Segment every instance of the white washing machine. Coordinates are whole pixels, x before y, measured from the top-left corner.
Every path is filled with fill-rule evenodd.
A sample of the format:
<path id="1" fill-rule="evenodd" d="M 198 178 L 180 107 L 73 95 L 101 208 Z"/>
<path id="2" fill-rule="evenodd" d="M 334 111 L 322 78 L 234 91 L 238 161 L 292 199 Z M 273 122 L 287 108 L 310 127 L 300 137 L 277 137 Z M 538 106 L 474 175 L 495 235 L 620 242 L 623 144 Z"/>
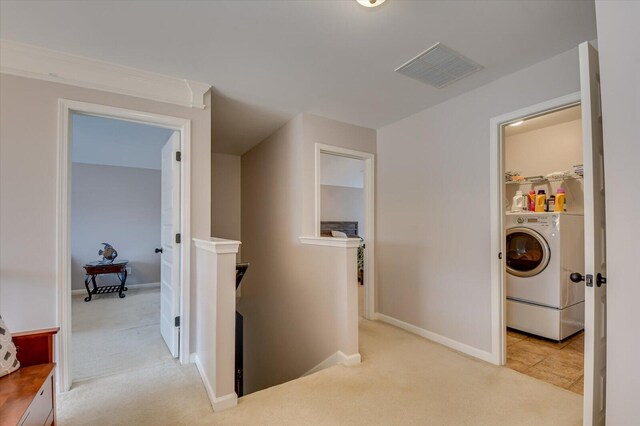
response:
<path id="1" fill-rule="evenodd" d="M 523 212 L 506 214 L 506 251 L 507 323 L 508 327 L 555 340 L 562 340 L 584 328 L 584 283 L 573 283 L 569 277 L 572 272 L 584 270 L 584 226 L 583 215 L 550 212 L 546 213 Z"/>

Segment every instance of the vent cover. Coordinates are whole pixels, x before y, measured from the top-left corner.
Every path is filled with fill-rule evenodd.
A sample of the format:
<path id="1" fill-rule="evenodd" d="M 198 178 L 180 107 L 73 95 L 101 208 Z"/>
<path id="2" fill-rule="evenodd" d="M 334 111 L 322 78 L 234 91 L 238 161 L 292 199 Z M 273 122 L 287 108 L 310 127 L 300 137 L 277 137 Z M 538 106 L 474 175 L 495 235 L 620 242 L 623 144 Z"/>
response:
<path id="1" fill-rule="evenodd" d="M 483 68 L 474 62 L 440 43 L 436 44 L 417 56 L 395 70 L 396 72 L 438 88 L 442 88 L 471 74 Z"/>

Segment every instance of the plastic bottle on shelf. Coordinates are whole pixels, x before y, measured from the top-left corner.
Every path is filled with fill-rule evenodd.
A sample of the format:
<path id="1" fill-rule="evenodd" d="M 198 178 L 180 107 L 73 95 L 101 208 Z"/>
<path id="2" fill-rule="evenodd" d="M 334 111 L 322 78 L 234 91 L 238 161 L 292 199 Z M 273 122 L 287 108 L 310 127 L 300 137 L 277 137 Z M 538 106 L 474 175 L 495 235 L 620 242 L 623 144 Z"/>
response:
<path id="1" fill-rule="evenodd" d="M 541 189 L 542 190 L 538 190 L 538 193 L 535 198 L 535 212 L 545 212 L 546 195 L 545 190 Z"/>
<path id="2" fill-rule="evenodd" d="M 555 201 L 554 212 L 562 212 L 566 211 L 566 197 L 564 188 L 560 187 L 556 190 Z"/>
<path id="3" fill-rule="evenodd" d="M 518 190 L 513 198 L 511 211 L 514 212 L 519 212 L 523 210 L 523 195 L 521 190 Z"/>
<path id="4" fill-rule="evenodd" d="M 533 189 L 529 191 L 528 210 L 531 211 L 535 211 L 535 203 L 536 195 L 534 190 Z"/>
<path id="5" fill-rule="evenodd" d="M 549 212 L 553 212 L 555 207 L 555 197 L 554 195 L 550 195 L 548 200 L 547 201 L 547 207 L 546 211 Z"/>

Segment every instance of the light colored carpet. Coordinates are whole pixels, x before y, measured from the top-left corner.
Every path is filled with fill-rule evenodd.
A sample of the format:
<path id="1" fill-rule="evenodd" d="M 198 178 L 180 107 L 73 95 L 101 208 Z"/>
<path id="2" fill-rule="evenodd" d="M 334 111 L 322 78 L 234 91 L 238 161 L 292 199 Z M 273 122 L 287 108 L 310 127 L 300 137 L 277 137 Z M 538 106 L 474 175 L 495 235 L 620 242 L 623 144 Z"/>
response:
<path id="1" fill-rule="evenodd" d="M 160 287 L 144 288 L 129 287 L 125 298 L 120 299 L 117 293 L 102 295 L 94 295 L 90 302 L 84 302 L 85 294 L 72 296 L 72 376 L 74 381 L 113 374 L 127 370 L 143 368 L 161 363 L 174 362 L 160 334 L 159 324 L 160 320 Z"/>
<path id="2" fill-rule="evenodd" d="M 59 397 L 59 424 L 64 425 L 107 425 L 111 424 L 164 425 L 222 424 L 227 425 L 559 425 L 581 425 L 582 398 L 576 394 L 503 367 L 497 367 L 465 356 L 439 345 L 386 324 L 362 320 L 360 326 L 362 364 L 354 367 L 335 366 L 312 375 L 243 397 L 237 407 L 218 413 L 212 412 L 195 366 L 157 365 L 111 376 L 85 381 Z"/>

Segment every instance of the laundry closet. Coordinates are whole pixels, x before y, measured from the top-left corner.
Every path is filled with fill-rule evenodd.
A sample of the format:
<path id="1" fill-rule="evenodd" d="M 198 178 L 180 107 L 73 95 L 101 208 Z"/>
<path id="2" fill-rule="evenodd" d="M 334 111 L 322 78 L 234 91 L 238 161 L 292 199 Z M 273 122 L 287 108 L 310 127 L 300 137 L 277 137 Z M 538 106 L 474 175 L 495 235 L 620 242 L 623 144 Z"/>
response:
<path id="1" fill-rule="evenodd" d="M 571 281 L 571 272 L 584 270 L 584 195 L 581 109 L 579 104 L 570 107 L 512 123 L 504 128 L 505 212 L 504 217 L 507 344 L 507 366 L 526 374 L 582 394 L 584 309 L 584 283 Z"/>

